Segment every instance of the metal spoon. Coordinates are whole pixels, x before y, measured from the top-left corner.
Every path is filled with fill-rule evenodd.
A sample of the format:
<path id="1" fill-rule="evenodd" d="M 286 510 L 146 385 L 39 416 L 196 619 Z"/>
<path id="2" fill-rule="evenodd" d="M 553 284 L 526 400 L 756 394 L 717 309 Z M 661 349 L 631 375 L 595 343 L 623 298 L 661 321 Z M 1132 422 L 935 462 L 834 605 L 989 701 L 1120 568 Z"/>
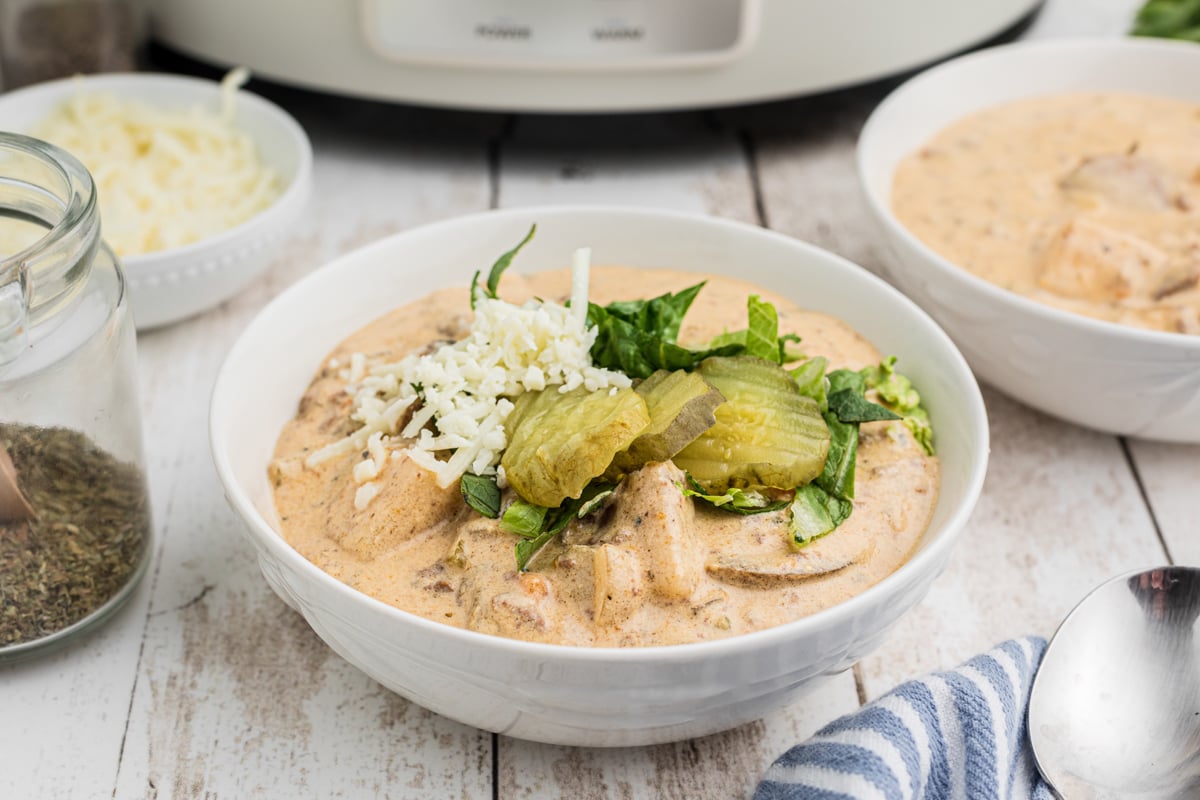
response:
<path id="1" fill-rule="evenodd" d="M 1028 723 L 1036 763 L 1043 777 L 1064 800 L 1170 800 L 1200 797 L 1200 638 L 1195 626 L 1200 612 L 1200 569 L 1168 566 L 1122 576 L 1102 584 L 1079 603 L 1058 629 L 1048 647 L 1032 687 Z"/>

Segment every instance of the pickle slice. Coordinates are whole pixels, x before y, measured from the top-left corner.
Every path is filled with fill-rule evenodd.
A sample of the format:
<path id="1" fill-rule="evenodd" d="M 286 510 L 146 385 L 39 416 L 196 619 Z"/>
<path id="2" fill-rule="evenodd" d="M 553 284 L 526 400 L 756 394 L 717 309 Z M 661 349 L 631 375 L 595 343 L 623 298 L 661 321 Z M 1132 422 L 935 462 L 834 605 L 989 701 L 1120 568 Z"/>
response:
<path id="1" fill-rule="evenodd" d="M 699 364 L 698 372 L 722 393 L 726 401 L 715 409 L 716 423 L 674 457 L 674 462 L 689 473 L 710 493 L 720 494 L 732 487 L 770 487 L 790 489 L 813 480 L 821 473 L 829 449 L 830 433 L 816 401 L 801 394 L 794 380 L 777 364 L 751 356 L 709 357 Z"/>
<path id="2" fill-rule="evenodd" d="M 714 409 L 724 402 L 724 396 L 698 374 L 680 370 L 674 371 L 658 370 L 635 387 L 635 391 L 645 399 L 651 422 L 627 449 L 618 453 L 606 474 L 614 478 L 647 464 L 667 461 L 715 424 Z"/>
<path id="3" fill-rule="evenodd" d="M 559 506 L 566 498 L 578 498 L 589 482 L 604 473 L 616 453 L 626 448 L 649 424 L 650 416 L 644 399 L 631 388 L 620 389 L 610 395 L 607 391 L 590 392 L 582 388 L 564 393 L 552 388 L 544 391 L 526 393 L 518 397 L 505 425 L 509 442 L 500 462 L 509 484 L 525 501 L 550 508 Z"/>

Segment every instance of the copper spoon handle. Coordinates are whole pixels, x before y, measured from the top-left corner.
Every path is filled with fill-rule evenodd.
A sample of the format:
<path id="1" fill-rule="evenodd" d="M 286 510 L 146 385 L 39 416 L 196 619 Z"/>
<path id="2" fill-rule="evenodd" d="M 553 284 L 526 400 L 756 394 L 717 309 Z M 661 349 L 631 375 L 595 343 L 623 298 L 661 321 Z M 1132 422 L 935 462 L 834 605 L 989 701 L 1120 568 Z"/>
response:
<path id="1" fill-rule="evenodd" d="M 0 523 L 25 521 L 34 518 L 35 514 L 34 510 L 21 490 L 13 462 L 5 447 L 0 443 Z"/>

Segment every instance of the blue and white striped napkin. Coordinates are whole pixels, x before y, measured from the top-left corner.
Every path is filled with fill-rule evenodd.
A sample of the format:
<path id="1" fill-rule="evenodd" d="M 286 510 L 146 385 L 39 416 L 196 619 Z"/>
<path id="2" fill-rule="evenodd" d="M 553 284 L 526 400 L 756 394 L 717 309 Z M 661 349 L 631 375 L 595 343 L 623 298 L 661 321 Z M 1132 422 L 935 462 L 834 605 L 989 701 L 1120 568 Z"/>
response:
<path id="1" fill-rule="evenodd" d="M 903 684 L 858 711 L 834 721 L 805 742 L 792 747 L 768 769 L 754 795 L 754 800 L 1054 800 L 1054 795 L 1039 777 L 1026 736 L 1026 709 L 1033 677 L 1045 648 L 1045 640 L 1031 637 L 1007 641 L 948 672 L 938 672 Z"/>

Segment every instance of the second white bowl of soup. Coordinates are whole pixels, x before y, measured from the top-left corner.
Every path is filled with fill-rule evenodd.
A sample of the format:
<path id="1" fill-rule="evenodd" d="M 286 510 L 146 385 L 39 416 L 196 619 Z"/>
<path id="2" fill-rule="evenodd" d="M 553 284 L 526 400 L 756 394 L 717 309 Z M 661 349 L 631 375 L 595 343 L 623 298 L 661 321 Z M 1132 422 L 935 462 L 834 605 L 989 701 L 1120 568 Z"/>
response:
<path id="1" fill-rule="evenodd" d="M 961 57 L 914 77 L 886 98 L 866 124 L 857 149 L 860 177 L 871 208 L 883 227 L 893 258 L 888 267 L 892 280 L 947 328 L 981 378 L 1029 405 L 1071 422 L 1108 432 L 1169 441 L 1200 442 L 1200 125 L 1200 84 L 1178 76 L 1200 73 L 1200 48 L 1190 44 L 1149 40 L 1022 42 Z"/>
<path id="2" fill-rule="evenodd" d="M 486 213 L 416 229 L 348 255 L 287 290 L 260 314 L 231 351 L 214 390 L 211 424 L 215 462 L 231 503 L 244 520 L 268 583 L 342 656 L 385 685 L 428 708 L 477 727 L 544 742 L 596 746 L 637 745 L 702 735 L 753 720 L 867 654 L 938 575 L 979 494 L 987 459 L 986 416 L 974 378 L 945 334 L 917 307 L 875 276 L 826 252 L 752 226 L 670 213 L 606 208 L 545 208 Z M 677 340 L 694 348 L 746 325 L 750 293 L 774 304 L 784 345 L 856 374 L 890 355 L 917 388 L 932 425 L 936 457 L 921 446 L 921 426 L 903 420 L 860 423 L 851 514 L 832 532 L 799 548 L 789 545 L 792 491 L 769 493 L 784 505 L 745 517 L 689 495 L 684 470 L 703 476 L 703 460 L 684 449 L 669 460 L 630 466 L 610 498 L 571 512 L 571 523 L 527 561 L 521 558 L 521 535 L 504 526 L 518 501 L 515 465 L 501 494 L 501 520 L 466 502 L 457 472 L 442 481 L 458 453 L 471 452 L 469 472 L 485 476 L 495 471 L 488 450 L 504 446 L 488 432 L 448 443 L 455 456 L 420 454 L 425 408 L 443 414 L 427 444 L 453 438 L 445 376 L 477 372 L 463 410 L 490 393 L 486 382 L 514 364 L 516 348 L 497 359 L 475 345 L 483 323 L 493 342 L 525 325 L 549 325 L 555 358 L 515 370 L 527 398 L 571 359 L 570 309 L 561 305 L 581 290 L 564 269 L 578 246 L 591 247 L 590 301 L 602 306 L 678 292 L 709 278 L 683 319 Z M 480 296 L 472 314 L 467 286 L 536 222 L 539 228 L 496 287 L 508 317 Z M 592 423 L 582 415 L 534 430 L 554 448 Z M 621 379 L 596 375 L 592 365 L 583 374 L 602 403 L 622 395 Z M 517 408 L 504 421 L 511 446 L 534 412 Z M 752 366 L 787 376 L 770 358 L 756 357 Z M 408 353 L 431 369 L 415 379 Z M 853 458 L 821 456 L 836 472 Z M 552 470 L 574 462 L 546 456 Z M 741 403 L 727 387 L 723 403 Z"/>

